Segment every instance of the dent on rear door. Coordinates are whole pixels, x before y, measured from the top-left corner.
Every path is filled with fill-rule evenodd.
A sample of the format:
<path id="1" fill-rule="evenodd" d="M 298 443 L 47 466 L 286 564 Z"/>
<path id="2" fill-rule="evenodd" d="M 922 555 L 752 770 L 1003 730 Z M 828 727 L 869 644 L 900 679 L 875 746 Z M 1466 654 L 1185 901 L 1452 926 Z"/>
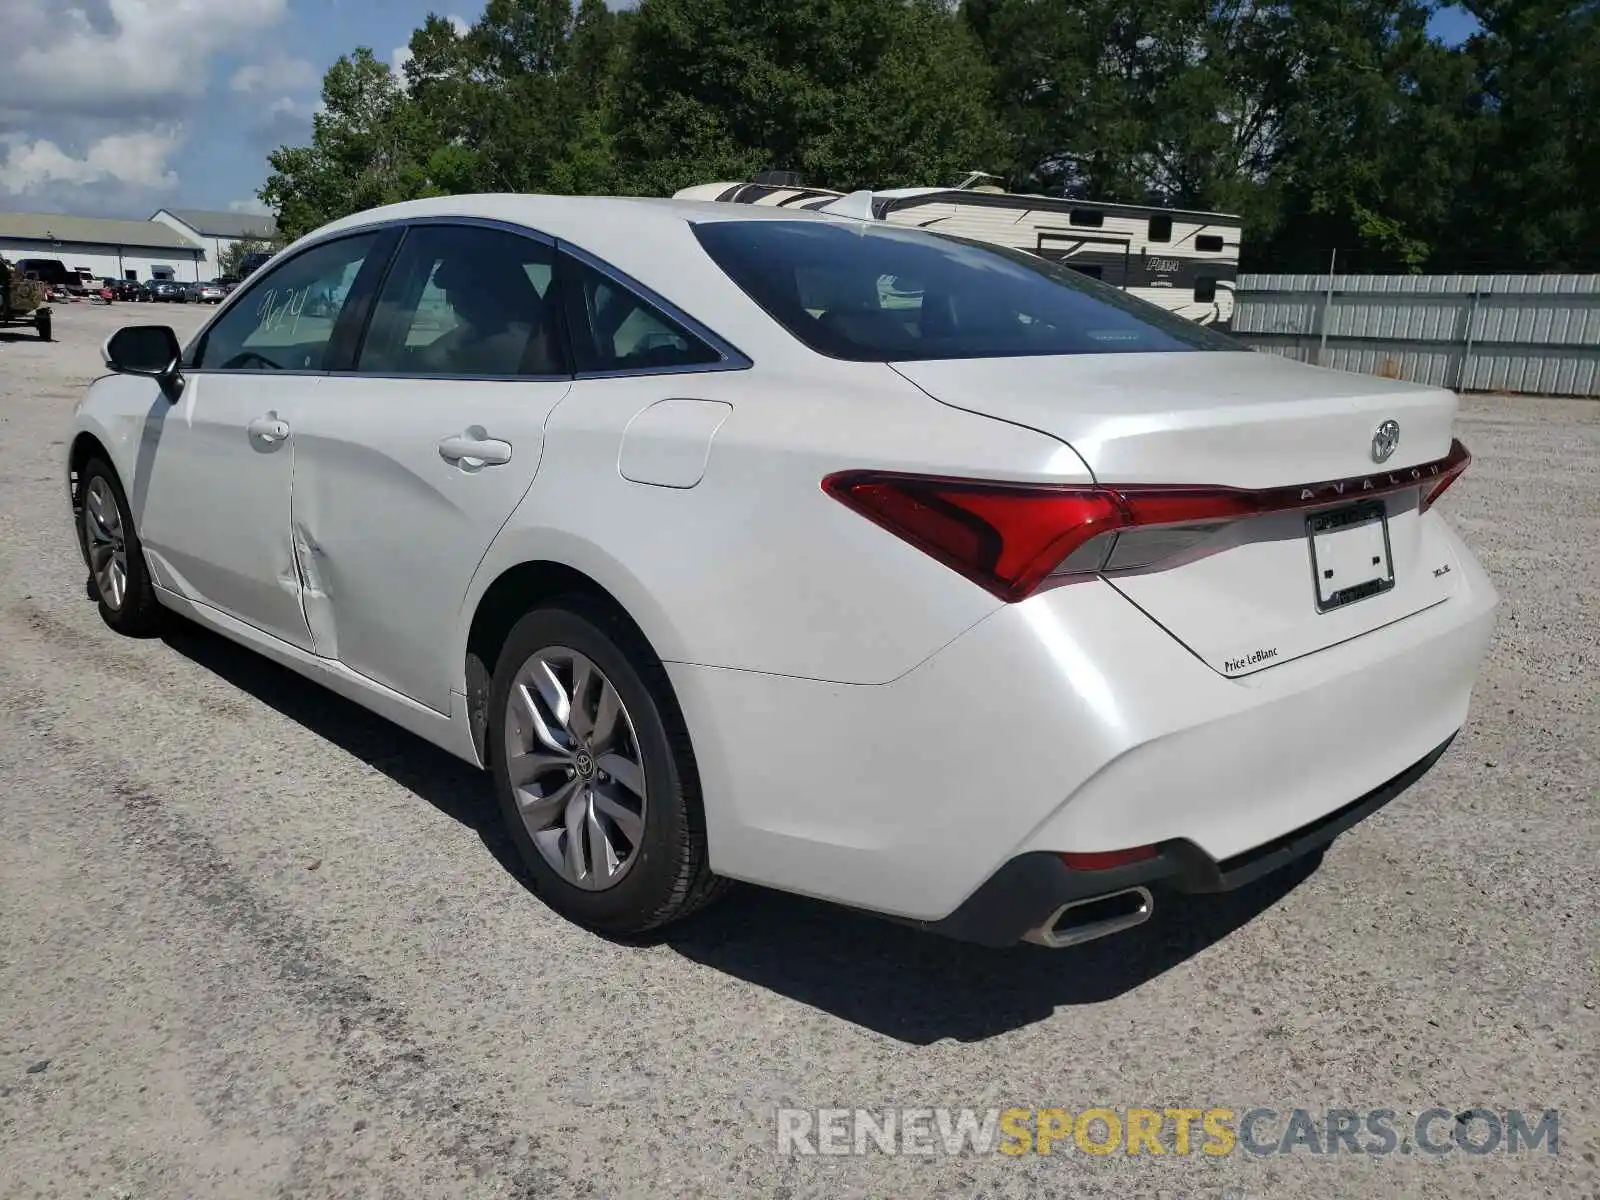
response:
<path id="1" fill-rule="evenodd" d="M 545 418 L 571 387 L 568 382 L 480 381 L 329 377 L 315 410 L 298 427 L 291 518 L 306 615 L 317 653 L 440 712 L 448 712 L 451 673 L 447 659 L 467 586 L 491 542 L 531 485 L 542 456 Z M 510 462 L 477 466 L 446 461 L 439 443 L 464 434 L 512 443 Z"/>

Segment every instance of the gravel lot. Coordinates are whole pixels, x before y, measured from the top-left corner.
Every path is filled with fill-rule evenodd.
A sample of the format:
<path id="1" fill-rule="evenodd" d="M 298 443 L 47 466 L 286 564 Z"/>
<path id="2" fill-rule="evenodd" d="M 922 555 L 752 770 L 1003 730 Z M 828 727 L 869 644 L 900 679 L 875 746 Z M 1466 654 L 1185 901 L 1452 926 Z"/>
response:
<path id="1" fill-rule="evenodd" d="M 67 421 L 111 328 L 141 319 L 172 321 L 186 337 L 209 309 L 73 305 L 57 310 L 57 345 L 0 330 L 0 1136 L 0 1197 L 609 1196 L 1515 1197 L 1600 1195 L 1600 905 L 1600 698 L 1600 404 L 1499 397 L 1468 398 L 1461 428 L 1478 461 L 1441 506 L 1479 552 L 1505 597 L 1497 639 L 1466 731 L 1429 777 L 1306 869 L 1249 893 L 1165 911 L 1136 933 L 1071 951 L 983 951 L 753 888 L 650 947 L 615 946 L 554 919 L 520 884 L 497 832 L 485 777 L 328 693 L 197 629 L 136 643 L 111 635 L 86 597 L 61 479 Z M 1091 1156 L 1065 1144 L 1050 1156 L 798 1157 L 777 1154 L 774 1109 L 779 1106 L 1159 1108 L 1560 1109 L 1558 1154 Z"/>

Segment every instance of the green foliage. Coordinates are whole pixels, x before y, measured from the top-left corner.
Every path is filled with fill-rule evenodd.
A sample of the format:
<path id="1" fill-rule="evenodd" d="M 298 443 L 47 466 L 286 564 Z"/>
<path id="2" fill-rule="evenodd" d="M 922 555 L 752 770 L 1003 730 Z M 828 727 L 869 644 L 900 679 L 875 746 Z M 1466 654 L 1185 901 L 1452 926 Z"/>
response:
<path id="1" fill-rule="evenodd" d="M 1468 0 L 1483 32 L 1453 48 L 1425 32 L 1437 0 L 809 0 L 641 0 L 635 10 L 611 12 L 602 0 L 491 0 L 465 35 L 436 15 L 414 32 L 403 79 L 362 47 L 329 69 L 310 145 L 277 149 L 262 193 L 290 237 L 344 214 L 417 196 L 484 191 L 667 194 L 690 183 L 743 179 L 760 168 L 790 169 L 837 189 L 952 183 L 972 169 L 1000 172 L 1013 189 L 1234 212 L 1246 221 L 1246 260 L 1280 269 L 1317 269 L 1333 246 L 1355 268 L 1590 266 L 1600 244 L 1600 16 L 1592 0 Z"/>
<path id="2" fill-rule="evenodd" d="M 218 263 L 218 274 L 222 277 L 241 278 L 243 273 L 242 268 L 245 259 L 251 255 L 268 252 L 274 249 L 272 243 L 265 239 L 252 237 L 243 237 L 231 243 L 220 252 Z"/>

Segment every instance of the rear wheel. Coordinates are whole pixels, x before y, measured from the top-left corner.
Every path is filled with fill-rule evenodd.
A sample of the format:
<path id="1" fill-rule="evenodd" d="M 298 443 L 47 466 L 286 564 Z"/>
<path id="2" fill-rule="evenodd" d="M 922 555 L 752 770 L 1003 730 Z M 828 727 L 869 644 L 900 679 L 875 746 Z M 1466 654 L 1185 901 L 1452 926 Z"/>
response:
<path id="1" fill-rule="evenodd" d="M 113 470 L 101 460 L 93 459 L 86 465 L 82 478 L 81 523 L 84 551 L 90 572 L 90 587 L 106 625 L 127 636 L 144 637 L 159 633 L 162 611 L 157 600 L 123 490 Z"/>
<path id="2" fill-rule="evenodd" d="M 488 751 L 503 819 L 543 901 L 577 924 L 611 935 L 638 934 L 681 918 L 720 894 L 720 883 L 709 869 L 697 776 L 687 734 L 659 661 L 627 623 L 592 609 L 581 598 L 528 613 L 510 632 L 494 673 L 487 733 Z"/>

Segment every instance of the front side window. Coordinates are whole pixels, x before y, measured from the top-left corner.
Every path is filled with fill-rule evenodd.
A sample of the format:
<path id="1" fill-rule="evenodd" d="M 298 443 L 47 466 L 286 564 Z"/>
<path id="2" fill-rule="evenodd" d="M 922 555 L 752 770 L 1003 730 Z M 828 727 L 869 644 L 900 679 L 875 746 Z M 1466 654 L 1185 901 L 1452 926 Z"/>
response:
<path id="1" fill-rule="evenodd" d="M 722 355 L 653 305 L 602 272 L 570 256 L 564 256 L 568 321 L 577 372 L 615 372 L 684 369 L 721 362 Z"/>
<path id="2" fill-rule="evenodd" d="M 361 270 L 381 235 L 369 232 L 323 244 L 299 254 L 260 279 L 208 330 L 198 348 L 193 367 L 215 371 L 321 371 L 338 321 Z"/>
<path id="3" fill-rule="evenodd" d="M 357 371 L 368 373 L 437 376 L 548 376 L 568 373 L 560 333 L 557 291 L 553 284 L 554 249 L 548 244 L 507 231 L 471 225 L 416 226 L 407 233 L 378 298 L 371 326 L 358 360 Z"/>
<path id="4" fill-rule="evenodd" d="M 1043 257 L 1007 247 L 928 232 L 826 221 L 726 221 L 698 223 L 693 230 L 708 254 L 739 287 L 805 345 L 834 358 L 873 362 L 1080 354 L 1245 349 L 1244 345 Z"/>

